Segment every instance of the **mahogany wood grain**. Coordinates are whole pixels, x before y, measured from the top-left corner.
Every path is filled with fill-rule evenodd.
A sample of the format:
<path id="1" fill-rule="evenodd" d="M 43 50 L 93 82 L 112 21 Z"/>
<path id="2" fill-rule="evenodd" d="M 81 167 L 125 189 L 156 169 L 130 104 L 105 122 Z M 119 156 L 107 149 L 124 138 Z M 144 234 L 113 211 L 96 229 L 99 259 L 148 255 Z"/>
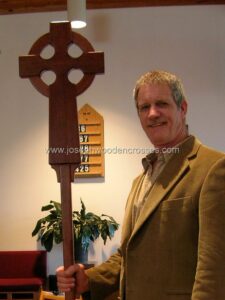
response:
<path id="1" fill-rule="evenodd" d="M 137 7 L 160 6 L 165 6 L 196 5 L 212 5 L 225 4 L 225 0 L 87 0 L 87 9 L 95 9 L 116 8 Z M 0 14 L 8 14 L 27 13 L 40 12 L 61 11 L 66 10 L 66 0 L 48 0 L 50 1 L 42 0 L 0 0 Z"/>

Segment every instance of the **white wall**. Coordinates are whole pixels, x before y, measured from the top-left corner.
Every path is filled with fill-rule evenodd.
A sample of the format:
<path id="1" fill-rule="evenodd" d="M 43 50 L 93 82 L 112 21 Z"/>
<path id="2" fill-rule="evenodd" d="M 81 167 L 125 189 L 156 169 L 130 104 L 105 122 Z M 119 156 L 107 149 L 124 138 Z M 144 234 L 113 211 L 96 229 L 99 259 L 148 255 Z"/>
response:
<path id="1" fill-rule="evenodd" d="M 188 120 L 191 132 L 195 133 L 204 143 L 223 151 L 225 150 L 224 128 L 225 102 L 225 6 L 193 6 L 153 8 L 142 8 L 95 10 L 87 10 L 88 27 L 80 31 L 92 44 L 96 50 L 105 51 L 105 75 L 98 75 L 89 89 L 78 98 L 79 107 L 87 102 L 103 115 L 105 122 L 105 147 L 145 148 L 150 145 L 139 125 L 132 97 L 132 91 L 135 81 L 142 73 L 155 68 L 168 70 L 176 73 L 183 79 L 189 104 Z M 49 22 L 66 18 L 65 11 L 56 13 L 47 13 L 0 16 L 0 92 L 1 168 L 0 188 L 1 194 L 0 223 L 0 250 L 26 250 L 39 248 L 31 233 L 37 220 L 44 215 L 40 211 L 41 206 L 52 200 L 60 201 L 60 193 L 54 170 L 49 167 L 46 151 L 48 144 L 48 100 L 36 91 L 27 79 L 20 79 L 18 73 L 18 56 L 27 54 L 32 44 L 42 35 L 49 31 Z M 110 214 L 121 224 L 123 216 L 125 203 L 133 179 L 141 170 L 140 159 L 143 155 L 120 155 L 113 154 L 105 156 L 105 179 L 81 179 L 72 184 L 74 208 L 79 208 L 79 198 L 82 197 L 88 209 L 98 213 Z M 103 248 L 101 241 L 96 242 L 90 253 L 90 259 L 100 262 L 109 256 L 119 244 L 120 232 L 118 232 L 113 240 Z M 56 246 L 48 257 L 48 272 L 53 273 L 56 266 L 62 263 L 61 246 Z"/>

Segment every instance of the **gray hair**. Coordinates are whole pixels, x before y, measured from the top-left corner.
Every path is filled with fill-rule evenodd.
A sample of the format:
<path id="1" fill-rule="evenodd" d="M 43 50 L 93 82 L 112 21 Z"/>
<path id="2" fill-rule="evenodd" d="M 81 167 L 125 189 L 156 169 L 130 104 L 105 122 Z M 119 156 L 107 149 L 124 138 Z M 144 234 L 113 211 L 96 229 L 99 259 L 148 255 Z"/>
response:
<path id="1" fill-rule="evenodd" d="M 182 102 L 185 98 L 184 89 L 181 80 L 175 75 L 171 73 L 163 71 L 155 70 L 154 71 L 148 72 L 140 77 L 136 83 L 136 86 L 135 86 L 133 95 L 137 106 L 137 100 L 140 87 L 144 85 L 151 84 L 167 84 L 171 90 L 172 96 L 178 108 L 179 107 L 180 108 Z"/>

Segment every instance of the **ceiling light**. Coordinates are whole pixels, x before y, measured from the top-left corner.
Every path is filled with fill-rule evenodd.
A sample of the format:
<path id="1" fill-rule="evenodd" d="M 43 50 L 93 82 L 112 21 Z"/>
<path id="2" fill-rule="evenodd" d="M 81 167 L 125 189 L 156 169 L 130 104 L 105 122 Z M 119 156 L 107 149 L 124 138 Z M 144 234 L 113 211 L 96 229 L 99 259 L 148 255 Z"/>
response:
<path id="1" fill-rule="evenodd" d="M 86 26 L 86 0 L 67 0 L 67 7 L 68 19 L 71 23 L 71 27 L 74 28 L 82 28 Z"/>

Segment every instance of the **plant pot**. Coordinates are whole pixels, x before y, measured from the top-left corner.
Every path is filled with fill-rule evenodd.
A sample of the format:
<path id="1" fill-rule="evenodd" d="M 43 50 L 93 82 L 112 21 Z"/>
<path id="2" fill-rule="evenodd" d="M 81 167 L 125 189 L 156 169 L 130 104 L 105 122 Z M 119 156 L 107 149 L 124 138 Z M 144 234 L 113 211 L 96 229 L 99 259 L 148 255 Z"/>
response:
<path id="1" fill-rule="evenodd" d="M 77 240 L 75 242 L 75 248 L 74 246 L 75 254 L 75 262 L 78 263 L 83 263 L 83 264 L 88 262 L 88 250 L 84 249 L 82 246 L 81 241 Z"/>

